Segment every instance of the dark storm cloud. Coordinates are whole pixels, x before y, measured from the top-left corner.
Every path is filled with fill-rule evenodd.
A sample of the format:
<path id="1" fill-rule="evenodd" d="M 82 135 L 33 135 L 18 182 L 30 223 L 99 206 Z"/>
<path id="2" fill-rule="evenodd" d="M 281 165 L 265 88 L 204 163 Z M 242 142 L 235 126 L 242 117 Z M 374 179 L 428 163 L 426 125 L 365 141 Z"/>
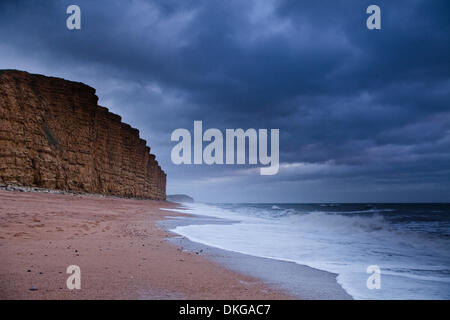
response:
<path id="1" fill-rule="evenodd" d="M 428 193 L 423 190 L 450 190 L 450 44 L 450 5 L 448 1 L 403 0 L 393 1 L 210 1 L 2 1 L 0 5 L 0 59 L 2 68 L 27 66 L 88 83 L 96 88 L 102 102 L 141 130 L 169 174 L 169 186 L 173 191 L 190 192 L 189 181 L 198 181 L 197 195 L 206 199 L 205 193 L 221 194 L 205 186 L 212 179 L 220 180 L 224 187 L 241 180 L 255 196 L 264 190 L 276 200 L 293 187 L 291 183 L 314 199 L 319 199 L 301 188 L 302 181 L 322 182 L 321 190 L 333 196 L 340 183 L 334 182 L 332 191 L 325 185 L 330 181 L 354 181 L 356 188 L 369 185 L 392 192 L 391 185 L 402 185 L 396 190 L 411 190 L 411 198 Z M 281 160 L 283 165 L 278 176 L 260 177 L 244 168 L 175 167 L 170 163 L 170 132 L 179 127 L 191 128 L 193 120 L 203 120 L 204 127 L 281 128 Z M 65 29 L 66 7 L 75 3 L 82 8 L 82 30 L 74 32 Z M 382 31 L 370 31 L 365 27 L 366 9 L 369 4 L 378 4 L 382 11 Z M 450 193 L 442 191 L 436 199 L 427 194 L 424 199 L 450 201 Z M 229 196 L 226 200 L 240 199 L 235 190 L 225 188 Z M 273 187 L 265 189 L 260 186 L 269 181 Z M 338 200 L 356 200 L 340 194 Z"/>

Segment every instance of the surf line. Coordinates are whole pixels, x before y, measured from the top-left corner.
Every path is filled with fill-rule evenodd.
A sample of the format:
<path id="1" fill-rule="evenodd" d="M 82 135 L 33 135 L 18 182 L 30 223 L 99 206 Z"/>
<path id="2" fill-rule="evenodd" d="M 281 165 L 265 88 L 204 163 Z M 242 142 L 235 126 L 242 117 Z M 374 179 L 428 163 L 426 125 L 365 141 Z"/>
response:
<path id="1" fill-rule="evenodd" d="M 171 159 L 174 164 L 179 165 L 183 164 L 190 165 L 190 164 L 199 165 L 203 164 L 211 165 L 215 164 L 220 165 L 246 164 L 248 158 L 248 164 L 253 165 L 260 164 L 266 166 L 260 168 L 260 175 L 274 175 L 278 173 L 279 169 L 279 129 L 270 129 L 270 154 L 269 156 L 268 133 L 268 129 L 260 129 L 258 130 L 250 128 L 245 131 L 242 129 L 226 129 L 225 136 L 225 156 L 224 153 L 224 135 L 219 129 L 213 128 L 207 129 L 204 133 L 202 121 L 194 121 L 193 129 L 194 133 L 193 142 L 193 160 L 192 157 L 192 138 L 189 130 L 182 128 L 177 129 L 172 132 L 171 141 L 175 141 L 179 143 L 174 146 L 171 152 Z M 203 142 L 211 142 L 203 148 Z M 248 146 L 248 156 L 247 158 L 246 146 Z"/>

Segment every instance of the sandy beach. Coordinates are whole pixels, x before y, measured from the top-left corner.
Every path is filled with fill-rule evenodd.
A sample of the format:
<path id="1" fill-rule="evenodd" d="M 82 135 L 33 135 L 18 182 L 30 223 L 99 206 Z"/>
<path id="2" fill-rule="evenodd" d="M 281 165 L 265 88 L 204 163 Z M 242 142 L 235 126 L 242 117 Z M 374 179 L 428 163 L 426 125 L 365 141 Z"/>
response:
<path id="1" fill-rule="evenodd" d="M 183 249 L 167 240 L 173 236 L 157 223 L 166 217 L 175 214 L 159 208 L 175 208 L 177 204 L 161 201 L 139 200 L 83 195 L 68 195 L 0 190 L 0 299 L 284 299 L 297 298 L 258 279 L 233 270 L 205 257 L 203 253 Z M 66 285 L 67 277 L 66 270 L 69 265 L 78 265 L 81 269 L 81 290 L 69 290 Z"/>

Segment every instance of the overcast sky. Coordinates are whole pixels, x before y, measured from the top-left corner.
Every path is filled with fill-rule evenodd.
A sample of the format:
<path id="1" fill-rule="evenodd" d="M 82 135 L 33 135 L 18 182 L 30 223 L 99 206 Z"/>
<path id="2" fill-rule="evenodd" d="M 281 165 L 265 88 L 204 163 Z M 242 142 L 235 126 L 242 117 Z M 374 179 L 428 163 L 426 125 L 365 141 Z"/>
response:
<path id="1" fill-rule="evenodd" d="M 137 0 L 79 1 L 9 1 L 1 0 L 0 5 L 0 68 L 22 70 L 83 82 L 97 89 L 99 104 L 122 116 L 124 121 L 139 129 L 168 176 L 167 193 L 187 193 L 200 201 L 221 202 L 373 202 L 450 201 L 450 0 L 441 0 L 270 1 L 234 0 L 154 1 Z M 170 141 L 171 132 L 178 128 L 192 129 L 194 120 L 202 120 L 204 128 L 280 128 L 280 172 L 273 176 L 260 176 L 256 166 L 174 166 L 169 155 L 175 143 Z M 71 31 L 66 28 L 66 7 L 71 4 L 80 5 L 82 14 L 81 31 Z M 372 3 L 381 7 L 382 30 L 366 29 L 366 9 Z"/>

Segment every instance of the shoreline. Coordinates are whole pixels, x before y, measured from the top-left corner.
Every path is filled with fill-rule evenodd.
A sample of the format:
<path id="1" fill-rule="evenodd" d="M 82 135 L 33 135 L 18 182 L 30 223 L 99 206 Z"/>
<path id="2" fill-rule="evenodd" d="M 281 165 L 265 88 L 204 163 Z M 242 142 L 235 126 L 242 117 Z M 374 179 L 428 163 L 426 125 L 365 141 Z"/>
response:
<path id="1" fill-rule="evenodd" d="M 8 191 L 0 190 L 0 295 L 0 299 L 208 299 L 245 299 L 249 300 L 286 299 L 295 298 L 284 290 L 278 290 L 256 278 L 227 268 L 203 255 L 183 250 L 169 242 L 173 235 L 159 226 L 158 222 L 172 216 L 182 215 L 159 208 L 174 209 L 178 204 L 162 201 L 128 199 L 105 196 Z M 69 290 L 66 286 L 67 275 L 66 270 L 69 265 L 78 265 L 81 270 L 81 290 Z"/>
<path id="2" fill-rule="evenodd" d="M 334 274 L 294 263 L 248 255 L 212 247 L 194 242 L 169 230 L 179 225 L 210 223 L 230 223 L 221 219 L 182 213 L 178 211 L 183 204 L 162 201 L 131 199 L 111 196 L 57 192 L 42 190 L 0 190 L 0 299 L 220 299 L 249 299 L 353 299 L 339 285 Z M 67 275 L 66 268 L 70 265 L 80 265 L 82 290 L 69 290 L 66 286 Z"/>
<path id="3" fill-rule="evenodd" d="M 280 260 L 271 258 L 260 257 L 211 246 L 201 243 L 192 241 L 184 236 L 177 234 L 169 230 L 179 226 L 205 224 L 231 224 L 237 222 L 232 220 L 225 220 L 213 217 L 190 214 L 179 213 L 180 216 L 171 216 L 164 220 L 159 222 L 166 230 L 177 235 L 168 239 L 170 242 L 183 249 L 192 252 L 200 252 L 209 259 L 228 269 L 259 279 L 264 283 L 276 289 L 286 292 L 295 299 L 312 300 L 353 300 L 353 297 L 345 291 L 337 281 L 337 274 L 317 269 L 304 265 L 293 262 Z"/>

